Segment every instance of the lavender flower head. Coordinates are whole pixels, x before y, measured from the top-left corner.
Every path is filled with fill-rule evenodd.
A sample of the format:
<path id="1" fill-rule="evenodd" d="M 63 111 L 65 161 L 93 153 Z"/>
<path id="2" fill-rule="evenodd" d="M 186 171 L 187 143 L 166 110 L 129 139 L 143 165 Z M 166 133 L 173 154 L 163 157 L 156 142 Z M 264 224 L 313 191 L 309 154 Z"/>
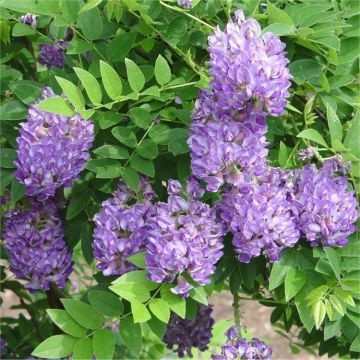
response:
<path id="1" fill-rule="evenodd" d="M 271 360 L 272 356 L 272 348 L 261 341 L 257 338 L 253 338 L 251 341 L 241 338 L 239 334 L 239 330 L 233 325 L 225 334 L 227 337 L 227 341 L 222 347 L 220 355 L 215 354 L 211 355 L 213 360 L 233 360 L 235 359 L 250 360 L 256 359 L 261 360 Z"/>
<path id="2" fill-rule="evenodd" d="M 20 135 L 17 139 L 18 148 L 17 153 L 18 155 L 15 163 L 17 167 L 15 174 L 19 181 L 27 187 L 26 194 L 31 196 L 35 196 L 40 200 L 44 200 L 55 195 L 55 191 L 62 186 L 70 187 L 84 168 L 86 162 L 90 156 L 88 152 L 92 144 L 94 138 L 93 131 L 94 127 L 92 122 L 83 119 L 79 114 L 69 117 L 48 113 L 38 109 L 34 105 L 30 105 L 28 115 L 27 121 L 20 124 Z M 44 88 L 42 95 L 42 99 L 56 96 L 50 88 Z"/>
<path id="3" fill-rule="evenodd" d="M 173 351 L 177 352 L 179 357 L 182 358 L 186 353 L 188 357 L 192 357 L 191 348 L 195 347 L 202 351 L 207 350 L 212 334 L 211 334 L 214 321 L 211 316 L 212 308 L 209 306 L 200 305 L 197 312 L 194 320 L 182 319 L 174 313 L 171 314 L 170 320 L 167 326 L 164 338 L 163 340 L 169 349 L 173 349 Z"/>
<path id="4" fill-rule="evenodd" d="M 65 56 L 64 49 L 68 46 L 68 42 L 60 40 L 53 44 L 40 44 L 40 53 L 38 58 L 38 62 L 43 65 L 47 66 L 50 69 L 52 65 L 61 69 L 65 67 Z"/>
<path id="5" fill-rule="evenodd" d="M 279 38 L 272 33 L 268 32 L 261 35 L 261 29 L 259 23 L 253 18 L 245 19 L 242 11 L 238 9 L 235 13 L 235 21 L 230 21 L 222 32 L 218 27 L 209 38 L 210 70 L 213 80 L 210 84 L 214 90 L 215 98 L 219 108 L 227 109 L 232 108 L 240 110 L 244 109 L 249 102 L 254 102 L 262 106 L 265 111 L 274 116 L 280 115 L 286 106 L 291 76 L 287 66 L 289 62 L 284 51 L 285 45 Z"/>
<path id="6" fill-rule="evenodd" d="M 50 287 L 50 283 L 54 283 L 61 288 L 65 287 L 66 282 L 72 271 L 73 265 L 71 258 L 71 254 L 64 240 L 64 230 L 61 219 L 59 209 L 52 199 L 42 203 L 33 201 L 30 204 L 32 208 L 26 209 L 14 209 L 9 211 L 4 214 L 5 219 L 3 235 L 10 260 L 10 270 L 15 274 L 17 278 L 27 280 L 25 287 L 32 291 L 37 290 L 42 290 L 47 291 Z"/>
<path id="7" fill-rule="evenodd" d="M 145 178 L 141 178 L 139 194 L 143 196 L 142 201 L 129 206 L 131 198 L 137 196 L 124 183 L 120 182 L 118 188 L 114 193 L 113 197 L 103 202 L 100 212 L 96 214 L 94 219 L 96 227 L 95 226 L 93 247 L 94 255 L 97 261 L 97 267 L 102 271 L 105 276 L 114 275 L 120 275 L 135 269 L 135 266 L 126 260 L 130 256 L 144 250 L 144 235 L 143 228 L 148 218 L 152 213 L 153 206 L 151 201 L 155 196 L 150 185 Z"/>
<path id="8" fill-rule="evenodd" d="M 236 185 L 244 180 L 244 176 L 260 175 L 264 172 L 266 159 L 268 153 L 265 134 L 267 130 L 264 114 L 257 112 L 251 105 L 241 113 L 237 111 L 227 112 L 217 108 L 213 94 L 203 90 L 196 104 L 188 143 L 191 150 L 191 165 L 192 173 L 198 178 L 204 180 L 207 184 L 207 190 L 215 193 L 224 182 Z"/>
<path id="9" fill-rule="evenodd" d="M 36 28 L 37 22 L 37 15 L 29 13 L 28 13 L 24 15 L 20 18 L 21 23 L 28 25 L 32 28 Z"/>
<path id="10" fill-rule="evenodd" d="M 146 241 L 147 253 L 145 257 L 150 279 L 158 283 L 167 282 L 172 282 L 178 278 L 178 285 L 171 290 L 175 293 L 187 297 L 192 287 L 182 276 L 177 276 L 186 273 L 196 282 L 202 285 L 210 284 L 210 276 L 215 272 L 215 265 L 222 255 L 224 227 L 216 218 L 215 210 L 196 198 L 203 196 L 203 191 L 198 185 L 195 180 L 191 179 L 188 184 L 187 191 L 183 191 L 178 181 L 170 180 L 168 184 L 168 191 L 169 195 L 167 203 L 159 202 L 156 207 L 154 215 L 148 220 L 146 227 Z"/>
<path id="11" fill-rule="evenodd" d="M 235 250 L 239 255 L 240 262 L 248 263 L 252 257 L 258 256 L 263 253 L 273 262 L 278 260 L 281 252 L 286 247 L 293 247 L 299 239 L 300 235 L 296 222 L 296 213 L 292 204 L 288 199 L 287 189 L 283 188 L 267 183 L 254 183 L 245 183 L 237 187 L 228 187 L 224 190 L 222 198 L 217 204 L 221 218 L 228 227 L 228 230 L 233 233 L 233 243 Z"/>
<path id="12" fill-rule="evenodd" d="M 348 184 L 346 176 L 342 175 L 336 175 L 338 171 L 344 169 L 334 160 L 327 160 L 319 171 L 314 165 L 306 165 L 300 173 L 300 177 L 297 186 L 297 192 L 295 193 L 296 203 L 299 209 L 299 225 L 300 229 L 312 246 L 320 244 L 324 246 L 345 246 L 348 242 L 348 238 L 356 229 L 355 223 L 359 216 L 359 212 L 357 208 L 357 201 L 353 191 L 348 190 Z"/>
<path id="13" fill-rule="evenodd" d="M 193 5 L 192 4 L 192 0 L 177 0 L 178 5 L 182 7 L 191 9 Z"/>

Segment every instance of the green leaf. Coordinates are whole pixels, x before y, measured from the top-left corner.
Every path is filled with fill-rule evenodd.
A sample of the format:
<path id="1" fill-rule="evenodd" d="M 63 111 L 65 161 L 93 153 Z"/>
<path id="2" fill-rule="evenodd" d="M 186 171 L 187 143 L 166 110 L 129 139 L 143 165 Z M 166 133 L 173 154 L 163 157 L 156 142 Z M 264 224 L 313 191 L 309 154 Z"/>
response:
<path id="1" fill-rule="evenodd" d="M 3 0 L 1 3 L 1 7 L 7 9 L 25 13 L 30 9 L 31 9 L 36 6 L 36 4 L 35 0 L 23 0 L 20 2 L 15 2 L 12 0 Z"/>
<path id="2" fill-rule="evenodd" d="M 35 105 L 38 109 L 48 112 L 57 114 L 72 117 L 70 116 L 76 115 L 74 111 L 71 107 L 63 98 L 59 97 L 50 97 L 52 98 L 47 98 L 43 100 L 39 103 Z"/>
<path id="3" fill-rule="evenodd" d="M 62 304 L 63 304 L 65 309 L 72 318 L 85 328 L 90 329 L 96 329 L 100 327 L 102 323 L 103 319 L 99 312 L 89 305 L 83 302 L 77 300 L 69 299 L 61 299 Z"/>
<path id="4" fill-rule="evenodd" d="M 353 75 L 347 74 L 343 74 L 345 75 L 336 75 L 329 78 L 328 79 L 331 89 L 336 89 L 346 85 L 350 84 L 356 80 L 356 79 Z"/>
<path id="5" fill-rule="evenodd" d="M 145 252 L 139 252 L 127 258 L 127 261 L 132 263 L 136 265 L 139 268 L 144 269 L 146 268 L 145 261 Z"/>
<path id="6" fill-rule="evenodd" d="M 21 23 L 16 23 L 13 28 L 12 32 L 12 36 L 15 37 L 19 37 L 31 35 L 37 34 L 36 33 L 35 29 L 34 29 L 28 25 Z"/>
<path id="7" fill-rule="evenodd" d="M 134 46 L 137 34 L 134 32 L 123 32 L 112 39 L 107 47 L 107 57 L 112 63 L 116 62 L 121 61 L 127 56 L 130 51 Z"/>
<path id="8" fill-rule="evenodd" d="M 325 318 L 326 312 L 325 306 L 323 302 L 321 301 L 319 301 L 315 303 L 312 308 L 312 315 L 315 321 L 315 325 L 316 329 L 319 329 L 321 324 Z"/>
<path id="9" fill-rule="evenodd" d="M 55 76 L 56 79 L 63 91 L 66 96 L 78 111 L 84 110 L 85 106 L 85 100 L 79 88 L 71 82 L 63 78 L 62 78 Z"/>
<path id="10" fill-rule="evenodd" d="M 302 271 L 297 269 L 291 268 L 287 273 L 285 277 L 285 291 L 286 301 L 288 301 L 294 297 L 302 288 L 305 284 L 306 280 L 306 276 L 305 275 Z"/>
<path id="11" fill-rule="evenodd" d="M 134 155 L 131 159 L 130 162 L 131 166 L 136 170 L 141 173 L 150 177 L 154 177 L 155 175 L 155 169 L 153 164 L 151 160 L 147 159 L 144 158 L 138 155 Z"/>
<path id="12" fill-rule="evenodd" d="M 141 302 L 134 299 L 131 302 L 131 310 L 133 315 L 134 321 L 134 323 L 141 323 L 146 322 L 151 319 L 151 315 L 144 304 Z"/>
<path id="13" fill-rule="evenodd" d="M 115 337 L 113 333 L 108 329 L 104 328 L 106 329 L 101 329 L 96 331 L 94 334 L 92 343 L 96 359 L 113 359 L 113 357 L 115 346 Z"/>
<path id="14" fill-rule="evenodd" d="M 22 102 L 18 101 L 9 101 L 11 102 L 7 102 L 0 106 L 0 120 L 21 120 L 25 118 L 27 114 L 28 110 L 28 109 Z"/>
<path id="15" fill-rule="evenodd" d="M 132 121 L 139 127 L 146 130 L 150 125 L 152 120 L 151 116 L 148 111 L 143 108 L 139 107 L 135 108 L 133 108 L 129 111 L 129 115 Z"/>
<path id="16" fill-rule="evenodd" d="M 89 223 L 85 223 L 82 228 L 81 235 L 81 247 L 83 255 L 86 261 L 89 265 L 92 263 L 94 257 L 93 253 L 92 244 L 93 237 L 92 239 L 93 230 L 93 226 Z"/>
<path id="17" fill-rule="evenodd" d="M 273 33 L 278 36 L 282 36 L 293 35 L 295 32 L 294 27 L 289 26 L 283 23 L 279 23 L 277 22 L 271 24 L 262 30 L 262 33 L 270 32 Z"/>
<path id="18" fill-rule="evenodd" d="M 120 177 L 122 174 L 122 168 L 120 163 L 115 163 L 117 164 L 107 165 L 106 165 L 97 170 L 96 178 L 105 179 L 111 179 Z"/>
<path id="19" fill-rule="evenodd" d="M 98 9 L 96 8 L 92 8 L 92 9 L 86 12 L 81 13 L 77 22 L 77 24 L 80 28 L 82 30 L 83 34 L 86 38 L 90 40 L 94 40 L 99 38 L 102 32 L 103 28 L 102 18 Z"/>
<path id="20" fill-rule="evenodd" d="M 310 333 L 314 325 L 314 320 L 309 309 L 305 300 L 305 298 L 313 288 L 313 287 L 308 281 L 303 288 L 295 295 L 295 302 L 298 313 L 301 320 L 308 333 Z"/>
<path id="21" fill-rule="evenodd" d="M 184 136 L 185 137 L 180 137 L 170 141 L 168 145 L 168 149 L 172 154 L 176 156 L 176 155 L 183 154 L 189 152 L 189 147 L 187 143 L 187 135 L 186 137 Z"/>
<path id="22" fill-rule="evenodd" d="M 18 201 L 25 195 L 26 187 L 17 180 L 17 178 L 13 178 L 11 188 L 11 201 L 15 203 L 16 202 Z"/>
<path id="23" fill-rule="evenodd" d="M 104 145 L 92 151 L 97 155 L 99 155 L 99 156 L 104 158 L 121 159 L 126 159 L 129 157 L 129 153 L 127 149 L 120 146 L 112 145 Z"/>
<path id="24" fill-rule="evenodd" d="M 138 191 L 139 187 L 139 177 L 138 173 L 132 168 L 130 167 L 127 167 L 123 168 L 122 176 L 124 180 L 129 187 L 136 192 Z"/>
<path id="25" fill-rule="evenodd" d="M 171 78 L 171 70 L 165 58 L 160 54 L 157 58 L 155 64 L 155 68 L 154 73 L 155 71 L 155 77 L 159 85 L 163 86 L 169 82 Z"/>
<path id="26" fill-rule="evenodd" d="M 122 95 L 122 82 L 119 76 L 112 66 L 108 64 L 101 60 L 100 61 L 100 70 L 103 83 L 105 90 L 110 98 L 113 100 L 115 100 Z"/>
<path id="27" fill-rule="evenodd" d="M 163 339 L 166 329 L 167 324 L 161 321 L 156 317 L 152 317 L 147 323 L 147 324 L 155 335 L 161 340 Z"/>
<path id="28" fill-rule="evenodd" d="M 203 286 L 194 285 L 193 289 L 191 289 L 190 293 L 190 297 L 198 302 L 199 302 L 205 305 L 208 305 L 208 302 L 206 293 Z"/>
<path id="29" fill-rule="evenodd" d="M 14 163 L 15 160 L 17 156 L 17 153 L 15 149 L 7 148 L 4 148 L 0 149 L 0 167 L 5 168 L 14 168 L 16 167 Z"/>
<path id="30" fill-rule="evenodd" d="M 339 62 L 339 64 L 345 64 L 351 62 L 356 59 L 359 55 L 360 41 L 360 39 L 357 35 L 356 37 L 344 38 L 341 40 L 340 53 L 338 58 Z"/>
<path id="31" fill-rule="evenodd" d="M 268 0 L 267 4 L 268 16 L 271 23 L 281 23 L 291 27 L 295 26 L 294 25 L 293 21 L 289 15 L 284 11 L 278 8 L 270 2 Z"/>
<path id="32" fill-rule="evenodd" d="M 279 165 L 283 168 L 286 166 L 288 158 L 289 157 L 288 150 L 285 144 L 281 141 L 280 142 L 278 158 Z"/>
<path id="33" fill-rule="evenodd" d="M 349 129 L 345 138 L 344 143 L 345 147 L 349 149 L 351 153 L 358 157 L 360 160 L 360 111 L 357 111 L 356 115 L 352 121 L 352 125 L 350 129 Z"/>
<path id="34" fill-rule="evenodd" d="M 339 141 L 341 144 L 342 138 L 342 125 L 338 117 L 332 107 L 328 104 L 327 104 L 326 108 L 327 110 L 328 124 L 330 132 L 332 146 L 334 146 L 335 141 Z"/>
<path id="35" fill-rule="evenodd" d="M 297 135 L 297 137 L 307 139 L 322 145 L 327 148 L 328 147 L 324 139 L 321 134 L 317 131 L 313 129 L 308 129 L 304 130 Z"/>
<path id="36" fill-rule="evenodd" d="M 122 341 L 131 352 L 138 357 L 141 351 L 142 345 L 142 335 L 141 328 L 140 324 L 135 324 L 131 315 L 127 317 L 122 319 L 120 323 L 119 330 Z"/>
<path id="37" fill-rule="evenodd" d="M 88 294 L 88 298 L 91 305 L 103 315 L 111 317 L 115 317 L 119 316 L 123 313 L 124 307 L 121 301 L 118 297 L 113 294 L 108 292 L 95 290 L 91 290 Z"/>
<path id="38" fill-rule="evenodd" d="M 334 295 L 330 295 L 329 298 L 331 304 L 334 309 L 342 316 L 344 316 L 344 310 L 342 305 L 338 298 Z"/>
<path id="39" fill-rule="evenodd" d="M 163 299 L 158 298 L 152 299 L 149 304 L 149 307 L 151 311 L 158 319 L 167 324 L 169 320 L 170 316 L 170 308 L 167 302 L 166 303 Z"/>
<path id="40" fill-rule="evenodd" d="M 293 75 L 294 80 L 297 84 L 301 84 L 307 80 L 311 82 L 314 78 L 318 79 L 318 75 L 322 72 L 325 67 L 324 65 L 314 60 L 308 59 L 303 59 L 301 60 L 297 60 L 291 63 L 289 66 L 290 73 Z"/>
<path id="41" fill-rule="evenodd" d="M 85 4 L 83 5 L 79 12 L 80 13 L 82 13 L 90 10 L 99 5 L 102 1 L 103 0 L 90 0 Z"/>
<path id="42" fill-rule="evenodd" d="M 340 319 L 332 322 L 327 322 L 324 327 L 324 339 L 325 341 L 335 336 L 340 330 Z"/>
<path id="43" fill-rule="evenodd" d="M 171 287 L 170 285 L 166 284 L 164 285 L 163 285 L 160 291 L 161 297 L 169 306 L 171 310 L 177 314 L 179 316 L 184 319 L 186 314 L 186 303 L 184 299 L 180 296 L 172 293 L 170 289 Z"/>
<path id="44" fill-rule="evenodd" d="M 93 352 L 92 339 L 90 338 L 85 338 L 78 340 L 75 344 L 72 357 L 72 360 L 92 360 L 93 356 Z"/>
<path id="45" fill-rule="evenodd" d="M 338 281 L 340 281 L 341 269 L 341 262 L 340 257 L 334 249 L 329 247 L 325 247 L 324 250 L 324 251 L 332 269 Z"/>
<path id="46" fill-rule="evenodd" d="M 143 88 L 145 84 L 145 78 L 142 72 L 135 62 L 127 58 L 126 57 L 125 62 L 126 68 L 128 81 L 131 88 L 135 93 L 139 93 Z"/>
<path id="47" fill-rule="evenodd" d="M 34 103 L 36 99 L 37 99 L 41 96 L 41 92 L 43 85 L 39 83 L 33 81 L 27 80 L 22 80 L 11 83 L 9 86 L 10 88 L 21 101 L 28 105 Z"/>
<path id="48" fill-rule="evenodd" d="M 69 204 L 67 208 L 66 219 L 69 220 L 73 218 L 83 211 L 89 202 L 91 197 L 91 193 L 87 190 L 79 193 L 75 193 L 75 194 L 71 199 Z"/>
<path id="49" fill-rule="evenodd" d="M 150 139 L 146 139 L 136 148 L 136 152 L 141 156 L 144 158 L 149 159 L 155 159 L 158 155 L 158 151 L 157 144 Z"/>
<path id="50" fill-rule="evenodd" d="M 81 82 L 84 87 L 87 94 L 91 102 L 96 105 L 101 103 L 102 97 L 102 93 L 101 88 L 98 82 L 94 76 L 90 73 L 80 68 L 74 67 L 74 70 Z"/>
<path id="51" fill-rule="evenodd" d="M 296 254 L 291 250 L 293 249 L 288 249 L 282 253 L 281 259 L 273 265 L 271 270 L 269 282 L 269 289 L 270 291 L 276 288 L 281 285 L 284 281 L 287 273 L 290 269 L 295 267 L 297 265 Z"/>
<path id="52" fill-rule="evenodd" d="M 137 300 L 141 302 L 143 302 L 147 301 L 150 297 L 150 293 L 146 286 L 142 284 L 131 283 L 125 284 L 126 283 L 121 283 L 119 284 L 113 285 L 109 287 L 109 289 L 118 295 L 127 300 L 131 302 L 133 300 Z"/>
<path id="53" fill-rule="evenodd" d="M 65 310 L 55 309 L 46 309 L 47 313 L 53 322 L 62 330 L 66 333 L 75 337 L 82 337 L 86 335 L 87 330 L 83 327 L 81 326 L 69 316 Z"/>
<path id="54" fill-rule="evenodd" d="M 123 126 L 117 126 L 112 129 L 111 132 L 115 138 L 121 142 L 129 147 L 134 148 L 137 146 L 137 140 L 135 134 L 129 129 Z"/>
<path id="55" fill-rule="evenodd" d="M 350 347 L 350 351 L 356 352 L 360 352 L 360 335 L 358 335 L 352 343 Z"/>
<path id="56" fill-rule="evenodd" d="M 67 356 L 71 354 L 73 350 L 76 340 L 77 339 L 69 335 L 56 335 L 48 338 L 38 345 L 32 353 L 32 355 L 40 358 L 53 359 L 62 358 Z"/>
<path id="57" fill-rule="evenodd" d="M 116 285 L 117 284 L 124 284 L 135 283 L 140 284 L 146 287 L 146 288 L 151 291 L 157 289 L 159 285 L 160 284 L 150 281 L 148 277 L 148 272 L 145 270 L 135 270 L 122 275 L 117 279 L 112 282 L 112 284 Z"/>

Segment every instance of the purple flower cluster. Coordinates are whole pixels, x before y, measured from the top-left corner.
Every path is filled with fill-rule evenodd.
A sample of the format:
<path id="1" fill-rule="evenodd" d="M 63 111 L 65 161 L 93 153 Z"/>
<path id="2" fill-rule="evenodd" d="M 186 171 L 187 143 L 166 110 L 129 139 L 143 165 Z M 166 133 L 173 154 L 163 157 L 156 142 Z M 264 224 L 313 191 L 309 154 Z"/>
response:
<path id="1" fill-rule="evenodd" d="M 60 40 L 53 44 L 40 44 L 40 53 L 38 58 L 38 62 L 43 65 L 47 66 L 49 69 L 53 66 L 63 69 L 65 65 L 65 55 L 64 50 L 68 46 L 68 42 Z"/>
<path id="2" fill-rule="evenodd" d="M 163 340 L 169 349 L 172 349 L 179 354 L 177 355 L 181 358 L 185 356 L 185 354 L 190 357 L 192 356 L 191 350 L 193 347 L 197 348 L 201 351 L 206 351 L 211 338 L 211 334 L 214 321 L 211 316 L 212 308 L 209 306 L 200 305 L 197 312 L 194 320 L 182 319 L 174 313 L 171 314 L 170 320 L 167 326 L 164 338 Z"/>
<path id="3" fill-rule="evenodd" d="M 37 22 L 37 15 L 29 13 L 28 13 L 24 15 L 20 18 L 21 23 L 28 25 L 32 28 L 36 28 Z"/>
<path id="4" fill-rule="evenodd" d="M 71 254 L 64 240 L 64 232 L 59 209 L 52 200 L 40 203 L 33 200 L 30 204 L 31 209 L 14 209 L 9 211 L 4 214 L 5 218 L 3 236 L 6 243 L 6 248 L 10 258 L 10 270 L 20 279 L 24 279 L 28 281 L 25 286 L 32 291 L 37 290 L 49 290 L 51 282 L 60 287 L 64 287 L 67 280 L 72 271 L 73 263 L 71 259 Z"/>
<path id="5" fill-rule="evenodd" d="M 191 126 L 191 133 L 188 142 L 191 149 L 191 166 L 193 174 L 207 183 L 207 190 L 214 192 L 218 190 L 221 185 L 226 182 L 235 185 L 243 181 L 243 176 L 259 175 L 263 173 L 267 154 L 268 154 L 267 143 L 265 136 L 267 129 L 264 115 L 255 111 L 251 106 L 241 114 L 234 112 L 231 116 L 226 112 L 218 111 L 214 102 L 214 98 L 210 92 L 203 91 L 198 99 L 193 116 L 193 122 Z M 226 120 L 232 117 L 232 121 Z"/>
<path id="6" fill-rule="evenodd" d="M 128 205 L 131 199 L 136 196 L 124 183 L 120 183 L 112 198 L 103 202 L 101 211 L 95 215 L 94 219 L 96 226 L 94 233 L 94 240 L 93 245 L 94 255 L 97 260 L 97 266 L 106 276 L 111 275 L 120 275 L 135 269 L 135 266 L 126 260 L 130 256 L 144 250 L 144 226 L 147 220 L 152 213 L 153 209 L 151 201 L 155 195 L 150 185 L 145 178 L 141 178 L 139 194 L 143 196 L 143 201 L 132 205 Z"/>
<path id="7" fill-rule="evenodd" d="M 15 163 L 17 167 L 15 174 L 19 181 L 27 187 L 26 194 L 31 196 L 35 196 L 40 200 L 44 200 L 55 195 L 55 190 L 62 186 L 70 187 L 84 168 L 85 164 L 89 157 L 88 151 L 92 144 L 94 138 L 93 131 L 94 127 L 92 122 L 83 119 L 79 114 L 69 117 L 48 113 L 38 109 L 34 106 L 30 104 L 27 121 L 20 124 L 20 135 L 17 139 L 18 148 L 17 153 L 18 155 Z M 41 100 L 47 98 L 55 96 L 50 88 L 44 88 Z"/>
<path id="8" fill-rule="evenodd" d="M 289 62 L 284 51 L 285 45 L 279 38 L 272 33 L 268 32 L 261 35 L 261 29 L 259 23 L 253 18 L 245 19 L 242 11 L 235 11 L 235 22 L 230 21 L 222 32 L 218 27 L 209 38 L 210 70 L 213 79 L 211 85 L 214 91 L 215 100 L 219 108 L 242 110 L 251 102 L 260 106 L 270 114 L 276 116 L 282 113 L 286 104 L 286 99 L 289 95 L 288 90 L 291 77 L 287 66 Z"/>
<path id="9" fill-rule="evenodd" d="M 250 261 L 252 257 L 259 256 L 262 252 L 268 257 L 271 262 L 278 260 L 281 252 L 285 247 L 290 247 L 295 245 L 299 239 L 300 233 L 297 227 L 295 212 L 291 202 L 287 198 L 287 193 L 285 189 L 266 183 L 259 184 L 255 183 L 245 183 L 237 187 L 228 187 L 223 191 L 222 200 L 217 203 L 221 218 L 228 227 L 228 230 L 233 233 L 233 244 L 236 252 L 239 253 L 239 260 L 246 263 Z"/>
<path id="10" fill-rule="evenodd" d="M 192 0 L 177 0 L 178 5 L 182 7 L 191 9 L 193 5 L 192 2 Z"/>
<path id="11" fill-rule="evenodd" d="M 195 281 L 202 285 L 210 284 L 210 276 L 215 272 L 215 265 L 222 255 L 224 227 L 222 223 L 217 220 L 215 210 L 196 198 L 203 196 L 203 190 L 194 179 L 189 179 L 185 193 L 178 181 L 170 180 L 168 184 L 169 197 L 167 203 L 161 202 L 157 203 L 154 214 L 148 221 L 146 227 L 146 242 L 147 252 L 145 257 L 150 279 L 156 282 L 173 282 L 178 276 L 185 272 Z M 180 275 L 178 281 L 178 286 L 171 290 L 175 293 L 187 297 L 192 286 Z"/>
<path id="12" fill-rule="evenodd" d="M 294 202 L 298 208 L 299 214 L 298 220 L 300 229 L 312 247 L 321 244 L 324 246 L 342 246 L 346 245 L 348 236 L 356 230 L 355 223 L 359 216 L 357 208 L 357 201 L 354 195 L 354 192 L 347 189 L 348 185 L 346 176 L 342 175 L 337 175 L 337 171 L 341 170 L 338 166 L 336 160 L 328 160 L 319 170 L 313 165 L 306 165 L 299 174 L 299 179 L 296 185 L 295 199 Z"/>
<path id="13" fill-rule="evenodd" d="M 251 341 L 241 338 L 239 334 L 239 330 L 234 326 L 229 329 L 225 334 L 227 337 L 227 341 L 222 347 L 220 355 L 215 354 L 211 355 L 213 360 L 233 360 L 237 359 L 248 360 L 271 360 L 272 356 L 272 348 L 261 341 L 257 338 L 253 338 Z"/>

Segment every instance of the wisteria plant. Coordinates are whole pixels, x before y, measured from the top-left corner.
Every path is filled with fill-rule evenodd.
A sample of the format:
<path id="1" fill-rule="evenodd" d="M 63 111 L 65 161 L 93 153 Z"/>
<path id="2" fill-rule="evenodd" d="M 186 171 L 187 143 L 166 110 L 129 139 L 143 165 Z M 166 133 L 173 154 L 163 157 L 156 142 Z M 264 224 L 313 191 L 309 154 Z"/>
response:
<path id="1" fill-rule="evenodd" d="M 245 299 L 273 309 L 269 321 L 295 354 L 301 351 L 347 359 L 360 357 L 360 263 L 359 208 L 360 186 L 359 33 L 360 1 L 354 0 L 0 0 L 1 63 L 0 67 L 1 103 L 0 109 L 1 294 L 14 300 L 16 313 L 1 312 L 0 358 L 19 359 L 164 359 L 188 357 L 218 360 L 283 358 L 274 344 L 248 331 L 241 306 Z M 215 295 L 231 294 L 233 314 L 215 322 L 212 302 Z"/>

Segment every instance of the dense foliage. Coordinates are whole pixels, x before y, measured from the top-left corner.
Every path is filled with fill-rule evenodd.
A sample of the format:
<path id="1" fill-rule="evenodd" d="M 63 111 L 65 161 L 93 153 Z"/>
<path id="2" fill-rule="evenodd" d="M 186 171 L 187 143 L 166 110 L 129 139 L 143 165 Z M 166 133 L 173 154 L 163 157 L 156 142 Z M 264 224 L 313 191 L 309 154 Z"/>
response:
<path id="1" fill-rule="evenodd" d="M 1 292 L 14 294 L 20 302 L 11 308 L 21 311 L 17 318 L 1 314 L 1 358 L 32 358 L 113 359 L 181 357 L 224 359 L 271 359 L 271 346 L 247 331 L 240 314 L 241 300 L 248 299 L 273 308 L 270 321 L 296 354 L 302 349 L 316 354 L 358 359 L 360 351 L 360 238 L 358 229 L 360 186 L 359 38 L 360 2 L 356 0 L 87 0 L 0 0 L 1 78 L 0 135 L 2 240 Z M 212 293 L 230 291 L 233 296 L 234 319 L 214 322 L 208 300 Z"/>

